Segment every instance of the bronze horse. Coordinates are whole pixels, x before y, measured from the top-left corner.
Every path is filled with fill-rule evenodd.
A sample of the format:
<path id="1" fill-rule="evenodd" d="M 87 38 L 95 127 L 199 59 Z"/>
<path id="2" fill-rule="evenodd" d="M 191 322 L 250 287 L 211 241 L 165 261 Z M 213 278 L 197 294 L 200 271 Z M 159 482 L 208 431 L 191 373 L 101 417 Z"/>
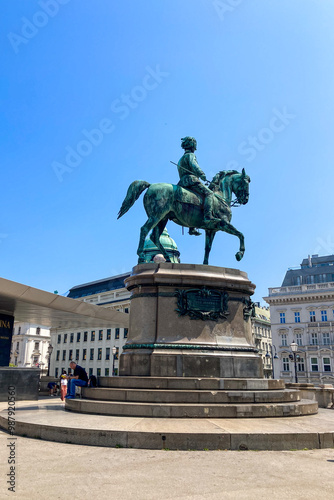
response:
<path id="1" fill-rule="evenodd" d="M 213 210 L 215 215 L 221 221 L 209 225 L 204 222 L 203 202 L 198 195 L 177 185 L 162 183 L 149 184 L 148 182 L 139 180 L 131 183 L 118 215 L 118 219 L 129 210 L 142 193 L 147 189 L 143 202 L 148 218 L 145 224 L 141 227 L 139 245 L 137 251 L 138 263 L 144 262 L 144 241 L 151 230 L 150 238 L 164 256 L 168 263 L 170 260 L 168 254 L 160 242 L 160 237 L 169 219 L 179 225 L 191 228 L 199 228 L 204 229 L 206 234 L 204 264 L 208 264 L 208 260 L 214 237 L 217 231 L 223 231 L 238 237 L 240 242 L 240 247 L 235 256 L 238 261 L 242 259 L 245 250 L 243 234 L 236 229 L 230 222 L 232 217 L 231 206 L 233 192 L 236 196 L 238 204 L 244 205 L 248 202 L 249 194 L 249 185 L 250 179 L 243 169 L 241 174 L 235 170 L 229 171 L 222 171 L 215 175 L 209 187 L 215 193 Z"/>

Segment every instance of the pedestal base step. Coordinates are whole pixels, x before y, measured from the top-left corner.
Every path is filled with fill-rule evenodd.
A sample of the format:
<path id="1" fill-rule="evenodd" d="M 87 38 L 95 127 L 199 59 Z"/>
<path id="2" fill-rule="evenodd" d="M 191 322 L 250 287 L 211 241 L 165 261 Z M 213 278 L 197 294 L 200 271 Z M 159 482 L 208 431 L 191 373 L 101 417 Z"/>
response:
<path id="1" fill-rule="evenodd" d="M 236 390 L 182 390 L 160 389 L 140 389 L 106 388 L 82 388 L 81 396 L 85 399 L 92 400 L 124 402 L 163 403 L 206 404 L 237 403 L 241 404 L 258 403 L 278 403 L 300 401 L 300 391 L 291 389 L 279 390 L 246 391 Z"/>
<path id="2" fill-rule="evenodd" d="M 256 391 L 285 389 L 285 385 L 284 381 L 279 379 L 239 378 L 232 378 L 178 377 L 146 377 L 119 376 L 115 377 L 99 377 L 99 387 L 134 389 L 160 389 L 183 390 L 251 390 Z"/>
<path id="3" fill-rule="evenodd" d="M 161 404 L 157 403 L 106 401 L 80 400 L 70 399 L 66 401 L 66 409 L 74 412 L 104 415 L 123 416 L 151 417 L 168 418 L 248 418 L 271 417 L 284 417 L 316 414 L 318 410 L 318 405 L 315 401 L 303 400 L 290 403 L 277 403 L 265 404 L 261 403 L 249 404 L 201 404 L 167 403 Z"/>

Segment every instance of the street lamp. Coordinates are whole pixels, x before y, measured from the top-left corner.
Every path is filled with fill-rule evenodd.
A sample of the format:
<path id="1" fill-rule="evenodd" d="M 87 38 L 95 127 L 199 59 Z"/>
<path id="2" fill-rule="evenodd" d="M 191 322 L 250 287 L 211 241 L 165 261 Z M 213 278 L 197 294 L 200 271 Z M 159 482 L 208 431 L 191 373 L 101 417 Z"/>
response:
<path id="1" fill-rule="evenodd" d="M 47 376 L 49 376 L 50 370 L 50 364 L 51 356 L 53 349 L 53 347 L 50 343 L 47 350 L 48 352 L 48 367 Z"/>
<path id="2" fill-rule="evenodd" d="M 289 358 L 294 361 L 295 379 L 295 383 L 298 383 L 297 370 L 297 360 L 301 359 L 300 358 L 300 357 L 297 353 L 298 349 L 298 345 L 297 343 L 293 341 L 290 345 L 290 347 L 292 352 L 293 353 L 289 355 Z"/>
<path id="3" fill-rule="evenodd" d="M 276 351 L 276 346 L 271 344 L 268 344 L 270 349 L 270 353 L 268 352 L 266 353 L 266 357 L 269 358 L 271 358 L 272 362 L 272 377 L 274 380 L 274 359 L 278 359 L 277 350 Z M 275 351 L 275 355 L 274 353 Z"/>
<path id="4" fill-rule="evenodd" d="M 113 361 L 112 376 L 115 376 L 115 357 L 117 350 L 118 349 L 114 346 L 112 349 Z"/>

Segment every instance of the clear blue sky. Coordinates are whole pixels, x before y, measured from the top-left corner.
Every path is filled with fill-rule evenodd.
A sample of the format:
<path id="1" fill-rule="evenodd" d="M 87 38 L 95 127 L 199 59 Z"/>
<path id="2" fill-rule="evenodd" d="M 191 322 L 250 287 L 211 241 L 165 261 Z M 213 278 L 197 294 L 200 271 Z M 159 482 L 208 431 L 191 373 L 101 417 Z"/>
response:
<path id="1" fill-rule="evenodd" d="M 222 169 L 245 167 L 251 178 L 249 204 L 233 210 L 232 223 L 246 235 L 246 253 L 240 264 L 234 259 L 239 240 L 222 232 L 216 236 L 210 259 L 212 265 L 241 268 L 257 284 L 256 301 L 266 295 L 268 287 L 280 285 L 288 267 L 297 266 L 309 253 L 334 254 L 333 201 L 333 166 L 334 84 L 333 79 L 334 3 L 316 0 L 137 0 L 81 0 L 17 1 L 4 4 L 1 22 L 1 136 L 2 174 L 0 236 L 1 277 L 62 294 L 75 285 L 128 271 L 136 264 L 139 228 L 146 221 L 141 198 L 124 217 L 117 221 L 116 216 L 130 183 L 136 179 L 177 183 L 177 172 L 170 160 L 177 162 L 181 155 L 180 138 L 190 134 L 198 140 L 197 159 L 209 178 Z M 203 263 L 204 237 L 182 236 L 180 227 L 169 222 L 167 229 L 178 245 L 182 262 Z M 73 157 L 73 151 L 78 149 L 82 155 Z M 99 126 L 104 131 L 90 135 Z"/>

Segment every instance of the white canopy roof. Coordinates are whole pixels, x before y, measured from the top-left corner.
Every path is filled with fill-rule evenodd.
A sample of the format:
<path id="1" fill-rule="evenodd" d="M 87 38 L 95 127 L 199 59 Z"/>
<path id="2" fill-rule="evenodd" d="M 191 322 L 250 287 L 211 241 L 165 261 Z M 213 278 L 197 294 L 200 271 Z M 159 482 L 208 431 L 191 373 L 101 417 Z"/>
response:
<path id="1" fill-rule="evenodd" d="M 120 312 L 84 302 L 83 301 L 65 297 L 38 289 L 2 278 L 0 278 L 0 313 L 14 315 L 15 321 L 31 323 L 51 328 L 69 328 L 114 327 L 128 327 L 129 319 L 129 314 Z"/>

